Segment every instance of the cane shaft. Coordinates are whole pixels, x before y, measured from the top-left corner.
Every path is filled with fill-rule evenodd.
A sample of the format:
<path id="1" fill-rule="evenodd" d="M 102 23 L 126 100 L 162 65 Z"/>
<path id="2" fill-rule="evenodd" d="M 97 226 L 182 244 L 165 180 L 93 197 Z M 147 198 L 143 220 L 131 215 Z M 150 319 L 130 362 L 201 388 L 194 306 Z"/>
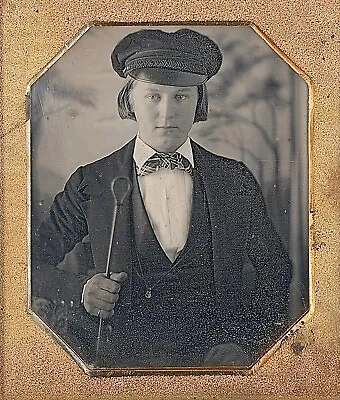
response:
<path id="1" fill-rule="evenodd" d="M 105 277 L 110 279 L 110 263 L 114 249 L 116 224 L 117 218 L 121 210 L 122 205 L 127 198 L 132 188 L 131 180 L 127 177 L 122 176 L 118 176 L 112 181 L 111 186 L 111 191 L 114 199 L 113 212 L 108 253 L 106 264 Z M 102 338 L 102 334 L 104 325 L 104 320 L 99 309 L 99 323 L 97 336 L 96 343 L 96 354 L 95 359 L 97 364 L 99 359 L 100 353 L 100 347 Z"/>

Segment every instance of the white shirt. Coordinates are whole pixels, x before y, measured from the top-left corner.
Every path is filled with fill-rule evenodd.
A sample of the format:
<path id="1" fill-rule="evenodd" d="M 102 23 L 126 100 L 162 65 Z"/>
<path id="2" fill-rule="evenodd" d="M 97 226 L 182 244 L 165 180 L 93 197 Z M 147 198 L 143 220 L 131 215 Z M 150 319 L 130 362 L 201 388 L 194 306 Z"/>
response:
<path id="1" fill-rule="evenodd" d="M 191 216 L 193 184 L 192 179 L 189 173 L 183 170 L 175 169 L 162 169 L 144 176 L 138 176 L 138 180 L 143 201 L 150 221 L 155 234 L 161 246 L 169 259 L 173 262 L 186 244 Z M 144 163 L 150 157 L 157 152 L 145 143 L 137 136 L 133 157 L 136 164 L 137 174 Z M 194 168 L 193 154 L 189 138 L 180 148 L 175 151 L 185 156 Z"/>

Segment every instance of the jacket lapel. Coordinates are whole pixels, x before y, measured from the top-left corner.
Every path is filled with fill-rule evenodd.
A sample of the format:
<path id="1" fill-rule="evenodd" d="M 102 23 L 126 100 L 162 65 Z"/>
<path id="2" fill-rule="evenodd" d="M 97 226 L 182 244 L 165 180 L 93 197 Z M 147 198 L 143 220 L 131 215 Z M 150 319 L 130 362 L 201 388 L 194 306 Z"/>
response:
<path id="1" fill-rule="evenodd" d="M 220 301 L 225 301 L 226 295 L 231 298 L 237 294 L 241 279 L 240 278 L 242 271 L 240 267 L 234 268 L 243 264 L 240 261 L 245 251 L 246 237 L 249 215 L 246 211 L 249 198 L 246 189 L 243 185 L 243 180 L 238 178 L 240 174 L 235 169 L 236 162 L 233 159 L 230 163 L 225 159 L 219 161 L 217 156 L 212 154 L 192 141 L 192 146 L 197 170 L 202 179 L 206 193 L 210 217 L 213 247 L 215 288 Z"/>
<path id="2" fill-rule="evenodd" d="M 111 186 L 112 180 L 118 176 L 125 176 L 132 180 L 134 139 L 121 149 L 99 161 L 93 164 L 93 168 L 88 176 L 86 176 L 80 189 L 89 194 L 90 199 L 82 204 L 83 209 L 87 217 L 92 253 L 95 265 L 97 271 L 104 272 L 106 268 L 115 203 L 111 190 Z M 129 273 L 131 256 L 131 194 L 122 207 L 117 215 L 115 229 L 114 242 L 110 260 L 110 271 L 115 272 L 119 272 L 124 271 Z"/>

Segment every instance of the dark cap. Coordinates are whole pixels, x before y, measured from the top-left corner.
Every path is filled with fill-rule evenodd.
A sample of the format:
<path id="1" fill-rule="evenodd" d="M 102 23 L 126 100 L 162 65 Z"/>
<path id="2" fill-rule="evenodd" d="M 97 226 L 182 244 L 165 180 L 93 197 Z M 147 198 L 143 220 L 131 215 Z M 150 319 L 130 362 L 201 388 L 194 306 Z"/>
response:
<path id="1" fill-rule="evenodd" d="M 120 41 L 114 49 L 111 55 L 112 66 L 119 76 L 124 77 L 130 76 L 136 79 L 156 83 L 167 85 L 186 86 L 193 86 L 202 84 L 218 72 L 222 62 L 222 55 L 217 45 L 210 38 L 190 29 L 181 29 L 177 31 L 168 33 L 160 30 L 141 30 L 128 35 Z"/>

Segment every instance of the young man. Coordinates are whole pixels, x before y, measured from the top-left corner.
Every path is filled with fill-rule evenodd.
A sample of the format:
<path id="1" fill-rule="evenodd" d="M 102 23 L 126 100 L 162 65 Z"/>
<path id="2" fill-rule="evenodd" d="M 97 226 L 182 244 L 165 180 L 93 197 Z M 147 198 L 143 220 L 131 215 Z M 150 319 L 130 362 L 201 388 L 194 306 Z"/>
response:
<path id="1" fill-rule="evenodd" d="M 100 317 L 106 321 L 103 349 L 96 363 L 105 367 L 144 366 L 172 366 L 250 364 L 275 339 L 288 327 L 288 306 L 291 263 L 268 216 L 259 186 L 243 163 L 215 155 L 188 138 L 193 123 L 206 120 L 208 111 L 206 82 L 218 72 L 222 62 L 222 55 L 217 45 L 207 37 L 188 29 L 182 29 L 171 34 L 158 30 L 142 30 L 125 37 L 113 50 L 111 57 L 114 70 L 127 81 L 118 98 L 120 117 L 136 120 L 138 135 L 121 149 L 98 161 L 80 168 L 70 177 L 63 192 L 56 196 L 49 215 L 33 238 L 32 291 L 35 301 L 43 299 L 79 305 L 73 329 L 86 360 L 94 361 L 95 328 Z M 85 260 L 79 275 L 62 271 L 57 267 L 71 249 L 85 238 L 89 238 L 92 257 Z M 114 202 L 111 190 L 112 183 L 117 176 L 127 177 L 133 187 L 117 218 L 114 239 L 110 238 Z M 246 258 L 251 261 L 257 272 L 257 286 L 249 299 L 242 292 L 242 269 Z M 108 257 L 111 273 L 108 279 L 104 274 Z M 114 252 L 108 256 L 111 240 Z"/>

